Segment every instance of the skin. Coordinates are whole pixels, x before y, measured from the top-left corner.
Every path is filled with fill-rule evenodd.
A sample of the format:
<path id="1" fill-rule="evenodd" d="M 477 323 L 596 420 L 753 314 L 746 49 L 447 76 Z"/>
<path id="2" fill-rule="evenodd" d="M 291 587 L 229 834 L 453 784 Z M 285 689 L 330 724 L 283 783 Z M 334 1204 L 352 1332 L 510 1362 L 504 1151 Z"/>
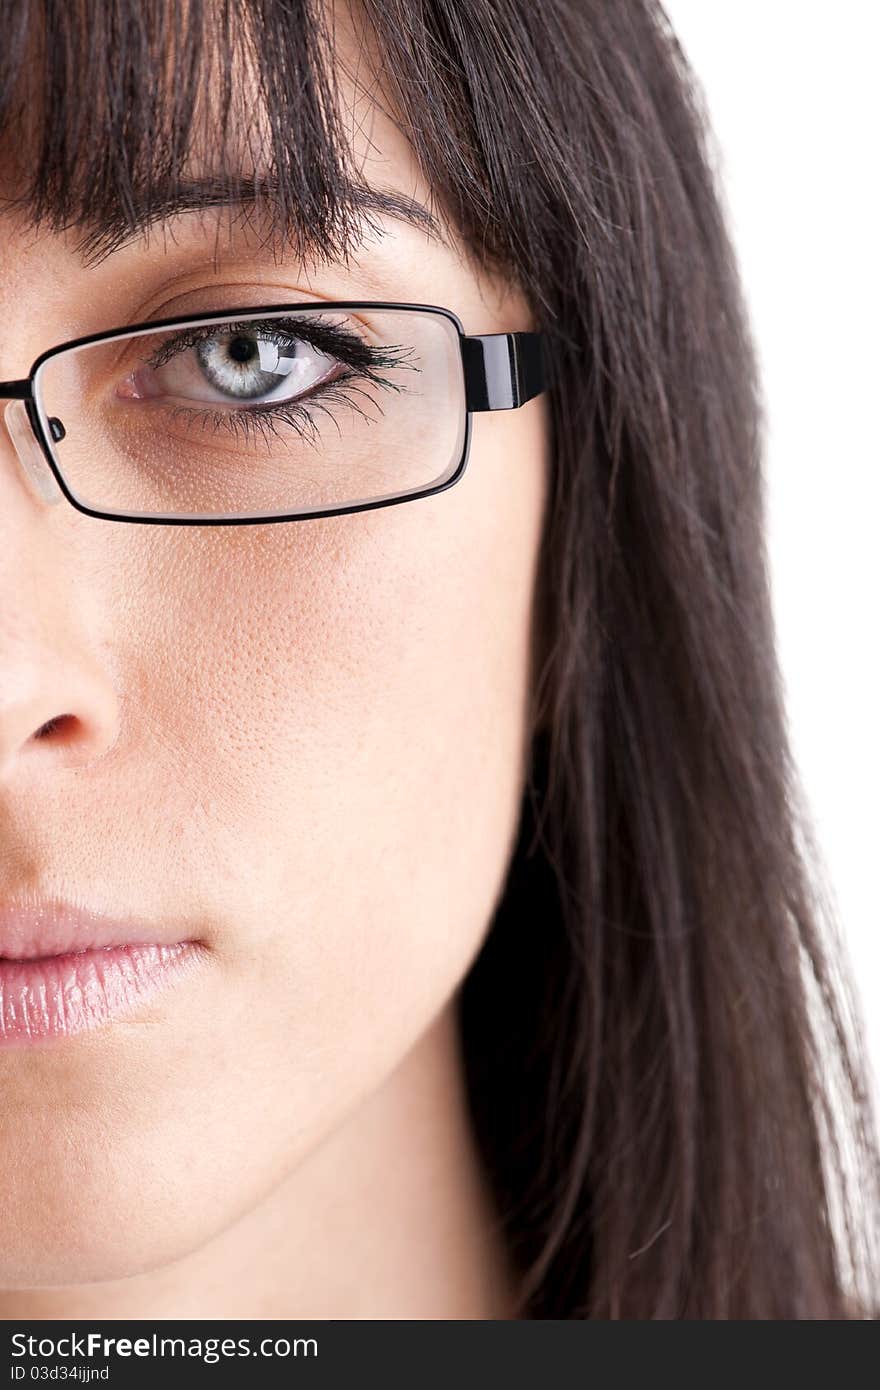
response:
<path id="1" fill-rule="evenodd" d="M 400 506 L 295 524 L 203 529 L 123 526 L 38 499 L 4 431 L 0 436 L 0 878 L 7 895 L 30 891 L 76 898 L 115 915 L 142 915 L 203 943 L 196 969 L 120 1021 L 58 1043 L 0 1050 L 0 1164 L 5 1194 L 0 1269 L 2 1317 L 505 1317 L 512 1285 L 465 1111 L 454 997 L 486 934 L 511 855 L 523 783 L 536 569 L 547 477 L 545 402 L 540 397 L 519 410 L 475 415 L 468 471 L 452 490 Z M 510 285 L 479 276 L 462 252 L 390 217 L 347 266 L 281 264 L 242 231 L 216 243 L 213 218 L 177 217 L 171 240 L 155 236 L 84 270 L 66 233 L 26 237 L 9 212 L 0 215 L 0 378 L 19 377 L 42 350 L 64 339 L 163 314 L 296 297 L 390 299 L 447 305 L 471 334 L 532 328 L 529 305 Z M 427 201 L 429 193 L 400 134 L 379 110 L 362 106 L 353 143 L 366 179 Z M 48 718 L 73 716 L 45 739 L 33 735 Z"/>

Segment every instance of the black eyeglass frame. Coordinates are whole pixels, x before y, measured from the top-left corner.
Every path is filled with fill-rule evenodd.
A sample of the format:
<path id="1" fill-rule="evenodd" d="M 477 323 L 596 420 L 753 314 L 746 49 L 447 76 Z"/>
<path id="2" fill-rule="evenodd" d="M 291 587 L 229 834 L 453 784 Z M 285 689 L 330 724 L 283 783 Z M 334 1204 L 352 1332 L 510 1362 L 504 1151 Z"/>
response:
<path id="1" fill-rule="evenodd" d="M 541 332 L 518 332 L 465 335 L 461 321 L 452 310 L 434 305 L 381 301 L 301 301 L 191 313 L 153 321 L 135 323 L 73 339 L 46 349 L 33 363 L 26 378 L 0 382 L 0 399 L 22 399 L 35 437 L 64 497 L 80 512 L 96 518 L 138 524 L 175 525 L 223 525 L 270 524 L 349 514 L 417 500 L 446 490 L 461 479 L 469 459 L 472 413 L 517 408 L 546 389 L 546 366 Z M 95 510 L 78 501 L 69 490 L 45 433 L 37 398 L 37 372 L 46 361 L 72 349 L 148 331 L 214 322 L 223 323 L 237 317 L 318 309 L 324 311 L 347 310 L 385 310 L 439 314 L 451 322 L 457 331 L 464 378 L 465 424 L 461 456 L 453 474 L 445 481 L 403 495 L 339 507 L 280 515 L 223 518 L 199 517 L 181 518 L 113 513 Z"/>

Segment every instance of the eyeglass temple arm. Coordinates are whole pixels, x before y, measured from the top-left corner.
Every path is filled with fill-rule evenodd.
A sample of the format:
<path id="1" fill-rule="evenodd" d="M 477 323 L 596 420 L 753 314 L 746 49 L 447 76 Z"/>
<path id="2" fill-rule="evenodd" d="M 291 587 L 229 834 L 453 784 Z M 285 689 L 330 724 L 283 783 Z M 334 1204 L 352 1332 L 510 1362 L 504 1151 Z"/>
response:
<path id="1" fill-rule="evenodd" d="M 470 412 L 517 408 L 544 390 L 546 386 L 541 334 L 536 332 L 515 332 L 482 335 L 464 336 L 460 338 L 466 389 L 466 409 Z"/>
<path id="2" fill-rule="evenodd" d="M 0 399 L 17 399 L 28 400 L 33 398 L 32 386 L 29 379 L 24 379 L 4 382 L 0 380 Z"/>

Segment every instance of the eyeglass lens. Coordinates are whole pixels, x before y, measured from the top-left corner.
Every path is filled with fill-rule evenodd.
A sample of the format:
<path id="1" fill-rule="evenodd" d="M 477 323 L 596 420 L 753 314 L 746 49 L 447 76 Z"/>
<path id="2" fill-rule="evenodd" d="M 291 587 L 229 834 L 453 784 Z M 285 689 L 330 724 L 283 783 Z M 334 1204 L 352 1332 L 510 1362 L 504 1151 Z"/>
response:
<path id="1" fill-rule="evenodd" d="M 35 383 L 37 406 L 58 468 L 76 499 L 93 510 L 143 516 L 234 518 L 329 510 L 420 492 L 449 480 L 461 461 L 466 427 L 464 384 L 457 328 L 445 315 L 418 310 L 294 308 L 223 317 L 117 336 L 55 353 L 39 366 Z"/>

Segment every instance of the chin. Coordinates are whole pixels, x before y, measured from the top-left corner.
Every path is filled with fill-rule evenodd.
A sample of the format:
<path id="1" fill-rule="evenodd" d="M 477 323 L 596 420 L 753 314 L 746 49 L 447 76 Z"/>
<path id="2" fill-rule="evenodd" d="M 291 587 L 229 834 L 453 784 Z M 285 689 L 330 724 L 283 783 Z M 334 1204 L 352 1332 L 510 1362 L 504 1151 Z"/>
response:
<path id="1" fill-rule="evenodd" d="M 15 1289 L 65 1286 L 104 1282 L 132 1277 L 174 1262 L 205 1241 L 211 1233 L 200 1229 L 191 1213 L 168 1209 L 143 1188 L 135 1194 L 106 1194 L 98 1207 L 71 1194 L 67 1201 L 55 1194 L 51 1209 L 18 1206 L 0 1258 L 0 1288 Z"/>
<path id="2" fill-rule="evenodd" d="M 187 1182 L 174 1185 L 158 1157 L 137 1146 L 118 1145 L 110 1152 L 69 1129 L 63 1134 L 55 1133 L 43 1147 L 33 1143 L 13 1155 L 8 1142 L 0 1145 L 0 1167 L 5 1175 L 4 1229 L 0 1258 L 0 1288 L 10 1289 L 58 1286 L 106 1281 L 134 1276 L 180 1258 L 209 1239 L 216 1215 Z"/>

